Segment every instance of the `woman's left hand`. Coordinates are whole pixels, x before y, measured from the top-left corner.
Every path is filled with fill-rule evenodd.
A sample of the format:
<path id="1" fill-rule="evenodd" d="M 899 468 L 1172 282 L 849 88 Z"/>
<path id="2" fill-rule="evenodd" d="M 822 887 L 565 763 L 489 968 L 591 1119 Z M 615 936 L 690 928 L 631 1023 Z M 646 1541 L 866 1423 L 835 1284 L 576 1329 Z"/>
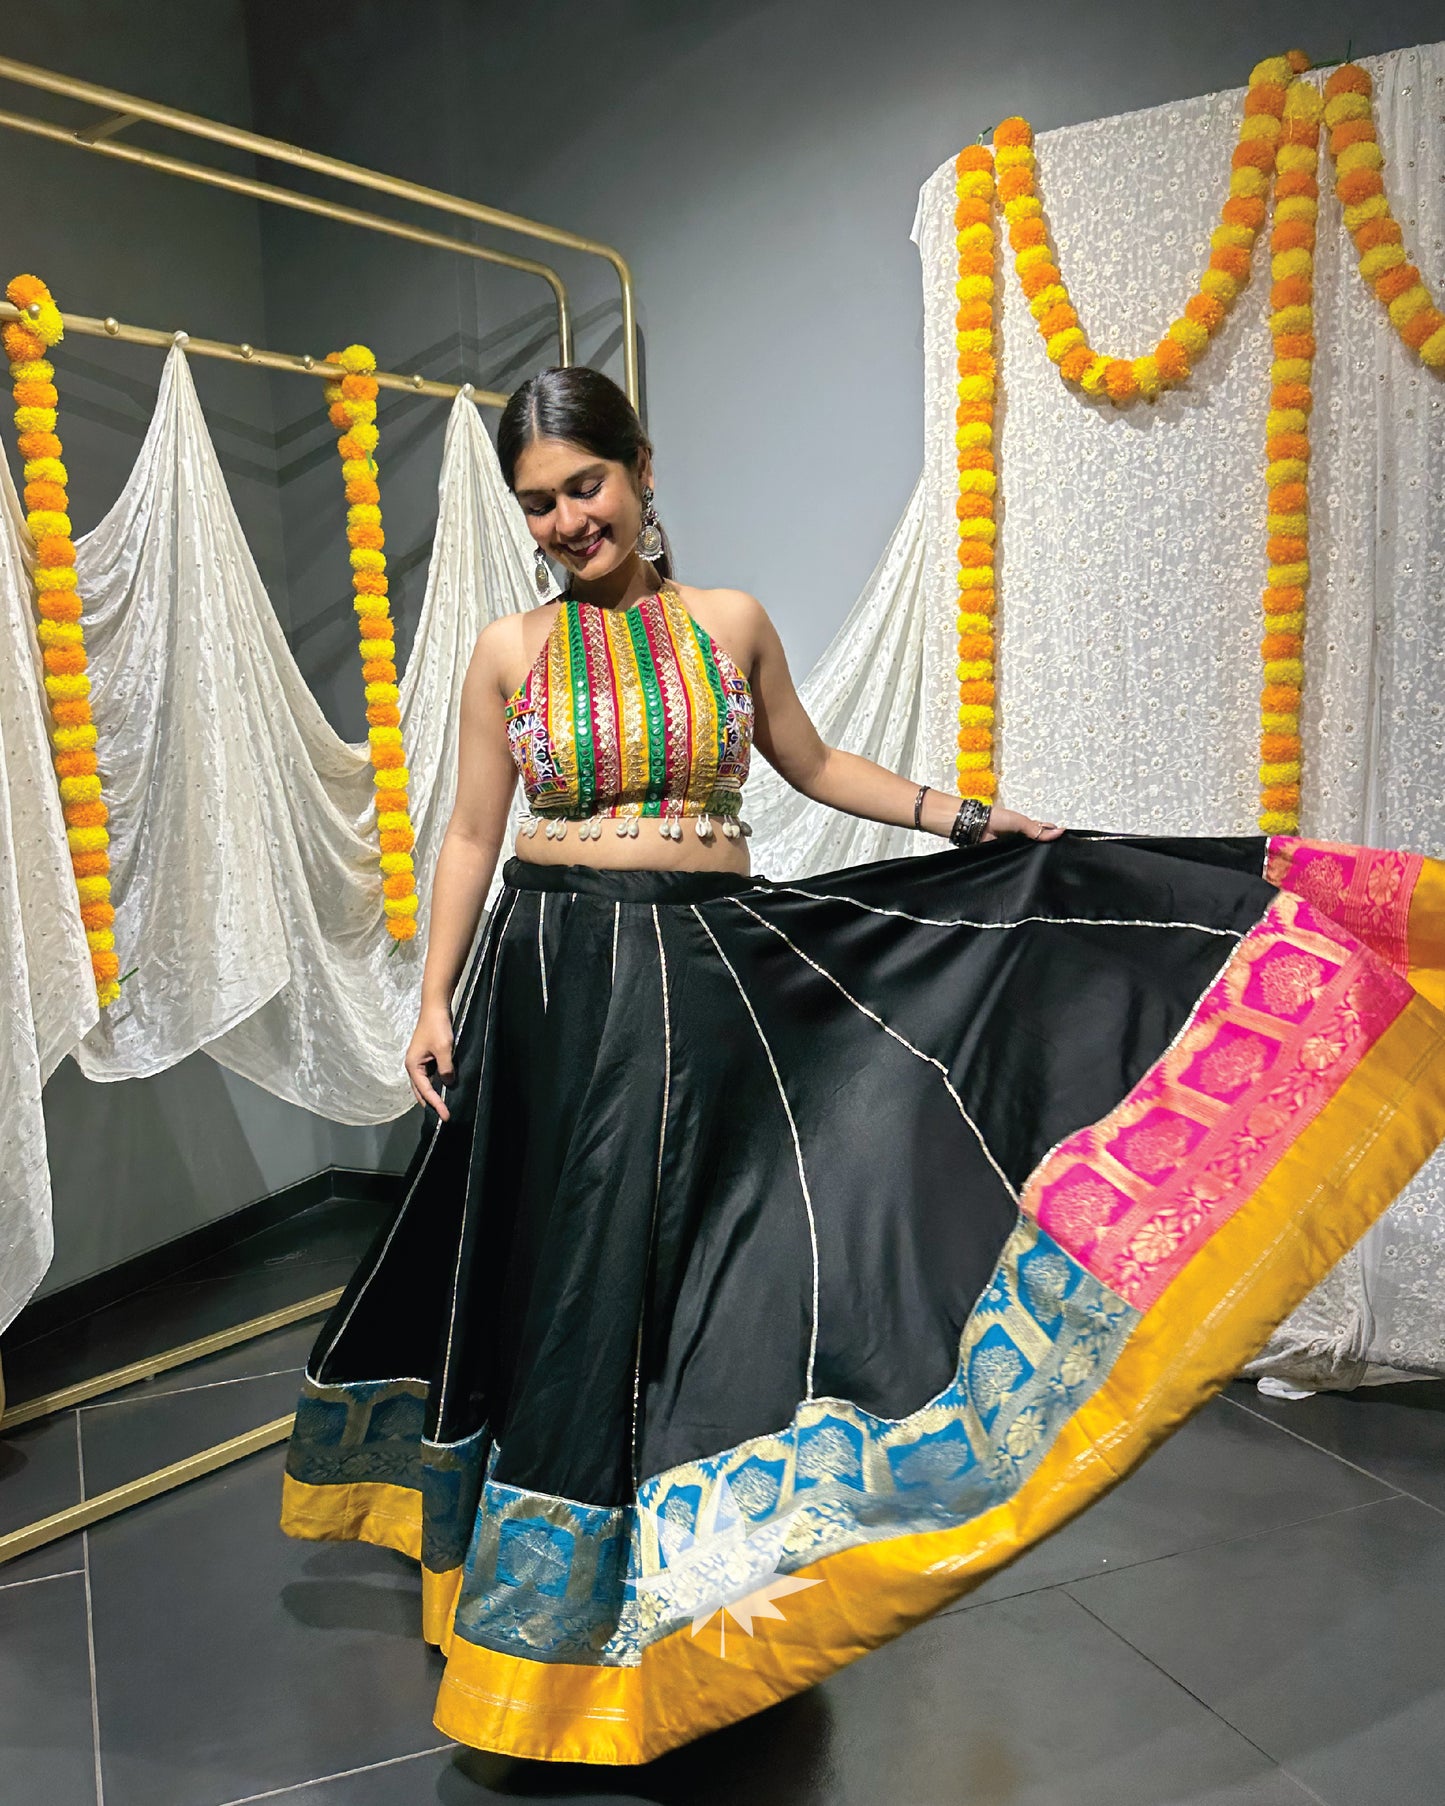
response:
<path id="1" fill-rule="evenodd" d="M 1005 835 L 1020 835 L 1031 839 L 1043 841 L 1057 839 L 1064 831 L 1063 827 L 1052 823 L 1041 822 L 1012 810 L 996 806 L 991 809 L 988 826 L 981 838 L 986 841 Z"/>

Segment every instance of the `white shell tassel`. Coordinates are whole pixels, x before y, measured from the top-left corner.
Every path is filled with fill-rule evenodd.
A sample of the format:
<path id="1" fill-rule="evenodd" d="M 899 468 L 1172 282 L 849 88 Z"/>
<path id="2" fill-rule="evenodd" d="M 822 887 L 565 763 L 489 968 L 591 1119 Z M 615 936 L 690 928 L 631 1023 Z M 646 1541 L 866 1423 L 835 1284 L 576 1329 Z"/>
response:
<path id="1" fill-rule="evenodd" d="M 523 816 L 519 824 L 521 832 L 529 837 L 534 837 L 540 824 L 540 818 L 535 815 Z"/>
<path id="2" fill-rule="evenodd" d="M 637 838 L 639 831 L 637 818 L 634 817 L 629 820 L 627 826 L 628 835 L 633 838 Z"/>
<path id="3" fill-rule="evenodd" d="M 723 833 L 728 839 L 735 839 L 739 837 L 739 824 L 731 818 L 725 818 L 722 823 Z"/>

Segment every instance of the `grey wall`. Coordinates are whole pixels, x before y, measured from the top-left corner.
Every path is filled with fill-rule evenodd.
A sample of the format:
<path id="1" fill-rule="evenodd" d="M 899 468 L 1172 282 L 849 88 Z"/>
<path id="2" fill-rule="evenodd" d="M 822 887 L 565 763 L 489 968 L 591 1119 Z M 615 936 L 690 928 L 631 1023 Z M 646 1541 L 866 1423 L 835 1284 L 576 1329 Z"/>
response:
<path id="1" fill-rule="evenodd" d="M 921 467 L 921 296 L 917 255 L 907 236 L 920 184 L 944 159 L 1009 113 L 1024 112 L 1039 130 L 1244 83 L 1254 62 L 1297 44 L 1322 63 L 1393 48 L 1440 37 L 1445 23 L 1439 0 L 1381 0 L 1365 10 L 1338 0 L 1222 0 L 1205 10 L 1132 1 L 924 0 L 889 7 L 874 0 L 693 0 L 529 0 L 525 5 L 449 0 L 404 9 L 364 0 L 347 8 L 343 47 L 320 13 L 299 22 L 289 0 L 251 0 L 252 51 L 261 126 L 614 243 L 633 264 L 645 347 L 645 414 L 657 446 L 658 503 L 687 581 L 750 588 L 774 613 L 798 673 L 812 664 L 869 574 Z M 460 354 L 473 378 L 506 388 L 529 332 L 550 359 L 536 295 L 517 301 L 516 280 L 434 278 L 403 254 L 390 281 L 357 297 L 379 356 L 414 357 L 422 343 L 444 346 L 438 369 Z M 589 260 L 558 252 L 556 263 L 577 286 L 581 356 L 618 374 L 616 285 Z M 294 245 L 286 265 L 267 265 L 273 307 L 287 288 L 319 308 L 334 276 Z M 328 79 L 335 68 L 372 72 L 344 98 Z M 384 104 L 356 104 L 367 82 L 385 70 Z M 410 544 L 418 529 L 387 496 L 388 519 Z"/>
<path id="2" fill-rule="evenodd" d="M 86 1276 L 330 1164 L 397 1165 L 405 1155 L 397 1131 L 347 1131 L 279 1101 L 198 1055 L 154 1080 L 94 1086 L 67 1060 L 45 1090 L 55 1208 L 56 1258 L 43 1290 Z M 63 309 L 227 339 L 267 342 L 260 214 L 254 203 L 31 138 L 4 133 L 4 277 L 31 270 L 47 280 Z M 250 116 L 250 78 L 240 0 L 147 0 L 146 6 L 81 0 L 35 0 L 6 10 L 4 44 L 7 55 L 243 125 Z M 61 423 L 77 533 L 92 527 L 114 500 L 130 469 L 152 412 L 162 353 L 76 336 L 61 348 Z M 275 425 L 269 383 L 252 372 L 196 359 L 191 367 L 250 547 L 285 616 L 285 573 Z M 95 111 L 6 86 L 6 107 L 81 124 Z"/>

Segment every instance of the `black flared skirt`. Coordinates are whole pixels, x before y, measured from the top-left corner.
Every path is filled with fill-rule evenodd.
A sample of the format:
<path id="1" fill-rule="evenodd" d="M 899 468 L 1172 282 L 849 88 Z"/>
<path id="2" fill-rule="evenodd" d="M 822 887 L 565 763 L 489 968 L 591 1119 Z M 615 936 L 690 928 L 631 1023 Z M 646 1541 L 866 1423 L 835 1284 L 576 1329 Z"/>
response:
<path id="1" fill-rule="evenodd" d="M 529 1757 L 637 1762 L 794 1692 L 939 1609 L 1105 1492 L 1231 1377 L 1389 1202 L 1445 1131 L 1445 867 L 1409 855 L 1280 839 L 1154 841 L 1071 834 L 1052 844 L 1000 841 L 782 883 L 756 877 L 508 863 L 459 1004 L 449 1121 L 428 1118 L 394 1219 L 369 1253 L 315 1345 L 289 1453 L 283 1523 L 293 1535 L 361 1539 L 406 1551 L 423 1564 L 424 1633 L 448 1652 L 436 1722 L 462 1741 Z"/>

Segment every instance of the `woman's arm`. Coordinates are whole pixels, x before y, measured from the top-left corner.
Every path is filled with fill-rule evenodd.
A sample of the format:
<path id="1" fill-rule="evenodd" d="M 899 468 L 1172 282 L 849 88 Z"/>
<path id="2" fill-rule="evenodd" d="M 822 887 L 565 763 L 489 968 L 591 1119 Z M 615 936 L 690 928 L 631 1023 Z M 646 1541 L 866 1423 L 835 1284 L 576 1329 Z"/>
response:
<path id="1" fill-rule="evenodd" d="M 854 815 L 898 826 L 912 827 L 918 780 L 897 774 L 862 756 L 830 747 L 822 740 L 798 697 L 779 636 L 761 604 L 741 592 L 733 592 L 731 612 L 739 625 L 739 644 L 749 643 L 753 650 L 751 682 L 755 708 L 755 742 L 766 758 L 792 786 L 815 801 Z M 1019 832 L 1040 840 L 1057 838 L 1062 828 L 995 806 L 984 839 Z M 957 794 L 930 788 L 923 800 L 920 822 L 922 829 L 947 837 L 960 805 Z"/>
<path id="2" fill-rule="evenodd" d="M 494 622 L 479 635 L 461 691 L 456 798 L 432 877 L 430 921 L 421 988 L 419 1020 L 406 1055 L 406 1068 L 416 1098 L 446 1119 L 448 1112 L 432 1081 L 431 1068 L 443 1083 L 453 1079 L 451 1000 L 472 942 L 503 842 L 516 773 L 505 733 L 504 701 L 498 668 L 499 645 L 516 629 L 513 620 Z"/>

